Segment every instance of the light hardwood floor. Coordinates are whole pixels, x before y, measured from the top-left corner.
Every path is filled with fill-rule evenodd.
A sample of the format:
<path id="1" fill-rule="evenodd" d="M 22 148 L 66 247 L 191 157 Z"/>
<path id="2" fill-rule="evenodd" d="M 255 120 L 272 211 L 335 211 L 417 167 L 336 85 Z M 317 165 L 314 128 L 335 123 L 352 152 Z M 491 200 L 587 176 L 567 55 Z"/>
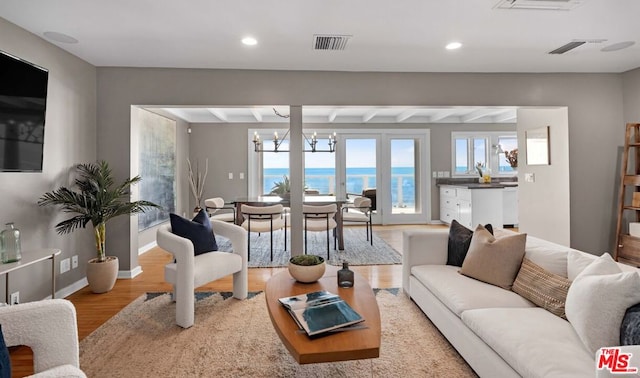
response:
<path id="1" fill-rule="evenodd" d="M 78 330 L 80 341 L 138 297 L 148 292 L 171 291 L 171 286 L 164 282 L 164 265 L 171 260 L 171 255 L 157 247 L 139 256 L 139 264 L 144 272 L 133 279 L 126 279 L 118 280 L 113 290 L 104 294 L 93 294 L 87 286 L 66 298 L 75 305 L 78 319 Z M 356 266 L 350 267 L 368 279 L 371 286 L 379 288 L 401 287 L 402 278 L 402 265 L 372 265 L 370 266 Z M 398 251 L 402 252 L 402 231 L 409 229 L 444 227 L 436 225 L 394 225 L 392 226 L 374 226 L 375 233 Z M 17 377 L 32 374 L 32 354 L 27 347 L 11 348 L 11 357 L 14 370 L 13 376 Z M 249 273 L 249 291 L 262 291 L 270 277 L 287 268 L 250 268 Z M 197 289 L 199 291 L 232 291 L 232 276 L 228 277 L 208 284 Z"/>

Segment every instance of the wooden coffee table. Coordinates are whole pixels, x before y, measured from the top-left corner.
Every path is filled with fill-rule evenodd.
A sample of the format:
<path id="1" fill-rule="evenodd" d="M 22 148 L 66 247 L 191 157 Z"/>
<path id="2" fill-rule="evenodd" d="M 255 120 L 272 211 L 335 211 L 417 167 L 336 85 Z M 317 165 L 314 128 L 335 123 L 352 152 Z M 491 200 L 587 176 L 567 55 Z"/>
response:
<path id="1" fill-rule="evenodd" d="M 379 309 L 374 293 L 366 279 L 355 272 L 355 283 L 353 288 L 338 288 L 337 283 L 337 267 L 328 266 L 324 276 L 317 282 L 309 284 L 299 283 L 292 278 L 287 270 L 273 276 L 267 283 L 265 293 L 269 316 L 276 331 L 283 343 L 297 362 L 301 364 L 327 362 L 374 358 L 379 357 L 381 334 Z M 289 313 L 279 302 L 279 298 L 312 292 L 325 290 L 339 295 L 366 320 L 360 324 L 367 328 L 330 333 L 325 336 L 310 338 L 304 332 L 300 332 L 298 327 Z"/>

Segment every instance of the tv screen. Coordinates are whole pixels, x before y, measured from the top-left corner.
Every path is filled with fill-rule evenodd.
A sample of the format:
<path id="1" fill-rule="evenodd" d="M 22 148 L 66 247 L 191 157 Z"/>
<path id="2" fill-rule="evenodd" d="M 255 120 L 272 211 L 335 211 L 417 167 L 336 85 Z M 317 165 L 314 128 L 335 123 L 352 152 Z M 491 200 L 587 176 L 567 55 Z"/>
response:
<path id="1" fill-rule="evenodd" d="M 48 75 L 47 70 L 4 52 L 0 50 L 0 171 L 9 172 L 27 171 L 36 172 L 42 171 L 43 157 L 44 131 Z"/>

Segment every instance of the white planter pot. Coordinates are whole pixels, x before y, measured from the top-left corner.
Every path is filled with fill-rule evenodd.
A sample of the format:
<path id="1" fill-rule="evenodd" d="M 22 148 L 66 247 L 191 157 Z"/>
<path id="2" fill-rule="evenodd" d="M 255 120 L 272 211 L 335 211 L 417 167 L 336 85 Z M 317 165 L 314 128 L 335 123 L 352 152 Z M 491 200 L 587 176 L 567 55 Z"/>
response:
<path id="1" fill-rule="evenodd" d="M 310 283 L 315 282 L 320 279 L 323 275 L 325 271 L 327 263 L 323 262 L 317 265 L 305 266 L 289 263 L 288 268 L 289 272 L 293 278 L 300 282 L 305 283 Z"/>
<path id="2" fill-rule="evenodd" d="M 89 286 L 93 293 L 105 293 L 111 290 L 114 286 L 116 281 L 119 268 L 119 262 L 117 257 L 113 256 L 107 256 L 107 260 L 99 263 L 97 258 L 89 260 L 87 267 L 87 278 Z"/>

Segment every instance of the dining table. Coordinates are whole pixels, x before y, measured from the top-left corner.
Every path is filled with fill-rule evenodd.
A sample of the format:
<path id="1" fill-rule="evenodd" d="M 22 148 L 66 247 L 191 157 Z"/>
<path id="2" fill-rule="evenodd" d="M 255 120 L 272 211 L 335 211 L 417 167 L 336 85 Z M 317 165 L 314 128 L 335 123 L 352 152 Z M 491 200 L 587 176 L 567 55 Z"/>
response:
<path id="1" fill-rule="evenodd" d="M 342 212 L 341 210 L 343 205 L 351 201 L 345 197 L 340 197 L 328 195 L 305 195 L 303 199 L 303 204 L 316 205 L 336 204 L 337 208 L 336 214 L 334 218 L 337 224 L 336 230 L 336 234 L 339 250 L 344 250 L 343 224 L 342 219 Z M 278 204 L 282 204 L 284 206 L 288 206 L 290 202 L 288 198 L 284 198 L 276 195 L 263 195 L 265 196 L 247 197 L 240 197 L 231 202 L 234 204 L 236 213 L 236 224 L 240 225 L 243 223 L 244 219 L 241 212 L 241 205 L 260 206 L 266 206 Z"/>

